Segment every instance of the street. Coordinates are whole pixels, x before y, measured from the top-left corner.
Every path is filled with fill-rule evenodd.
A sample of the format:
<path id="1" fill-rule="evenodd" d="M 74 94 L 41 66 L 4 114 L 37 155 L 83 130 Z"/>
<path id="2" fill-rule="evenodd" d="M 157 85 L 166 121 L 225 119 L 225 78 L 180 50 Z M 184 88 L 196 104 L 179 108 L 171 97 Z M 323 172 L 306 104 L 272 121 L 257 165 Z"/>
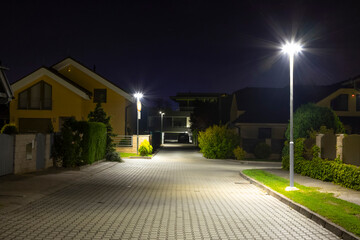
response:
<path id="1" fill-rule="evenodd" d="M 124 163 L 118 163 L 95 174 L 90 177 L 82 178 L 68 186 L 5 214 L 0 214 L 0 239 L 340 239 L 329 231 L 242 179 L 238 174 L 241 169 L 261 166 L 242 165 L 234 161 L 204 159 L 195 147 L 190 145 L 168 144 L 152 159 L 126 159 Z"/>

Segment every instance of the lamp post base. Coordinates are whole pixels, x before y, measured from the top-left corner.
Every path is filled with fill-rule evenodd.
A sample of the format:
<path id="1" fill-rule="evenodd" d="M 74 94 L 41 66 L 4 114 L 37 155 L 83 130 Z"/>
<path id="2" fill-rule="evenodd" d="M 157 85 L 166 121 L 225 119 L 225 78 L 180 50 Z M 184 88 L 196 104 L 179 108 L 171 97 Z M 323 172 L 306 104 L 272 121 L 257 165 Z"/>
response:
<path id="1" fill-rule="evenodd" d="M 294 191 L 299 190 L 299 189 L 295 187 L 291 187 L 289 186 L 285 188 L 285 191 Z"/>

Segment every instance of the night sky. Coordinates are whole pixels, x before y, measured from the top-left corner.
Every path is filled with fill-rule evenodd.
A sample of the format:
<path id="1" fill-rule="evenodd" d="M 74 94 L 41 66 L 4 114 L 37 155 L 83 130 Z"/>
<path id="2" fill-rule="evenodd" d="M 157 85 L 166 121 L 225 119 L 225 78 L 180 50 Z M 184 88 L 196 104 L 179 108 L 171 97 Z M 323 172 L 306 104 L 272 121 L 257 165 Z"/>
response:
<path id="1" fill-rule="evenodd" d="M 43 65 L 51 66 L 69 55 L 91 69 L 96 64 L 96 72 L 131 93 L 140 90 L 149 98 L 162 97 L 166 98 L 179 92 L 222 92 L 231 93 L 246 86 L 271 87 L 282 87 L 288 85 L 288 59 L 281 53 L 279 48 L 286 38 L 294 37 L 302 41 L 305 51 L 295 59 L 295 83 L 325 85 L 345 80 L 360 74 L 360 11 L 355 1 L 256 1 L 252 0 L 240 1 L 115 1 L 51 1 L 8 1 L 1 3 L 0 23 L 1 27 L 0 56 L 3 65 L 11 69 L 7 73 L 9 80 L 13 82 L 30 73 Z"/>

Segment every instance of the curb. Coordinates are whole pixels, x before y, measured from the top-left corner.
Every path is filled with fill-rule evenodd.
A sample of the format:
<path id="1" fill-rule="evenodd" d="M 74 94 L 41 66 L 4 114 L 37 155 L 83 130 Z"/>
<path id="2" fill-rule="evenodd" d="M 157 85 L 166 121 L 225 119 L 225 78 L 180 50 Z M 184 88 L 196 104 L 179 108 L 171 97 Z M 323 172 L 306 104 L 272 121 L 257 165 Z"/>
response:
<path id="1" fill-rule="evenodd" d="M 268 187 L 257 181 L 247 176 L 241 172 L 239 172 L 239 175 L 250 182 L 252 184 L 260 188 L 266 192 L 270 195 L 274 197 L 300 213 L 310 219 L 314 221 L 339 237 L 346 240 L 360 240 L 360 238 L 341 227 L 331 222 L 325 218 L 305 207 L 293 201 L 281 194 L 276 192 Z"/>

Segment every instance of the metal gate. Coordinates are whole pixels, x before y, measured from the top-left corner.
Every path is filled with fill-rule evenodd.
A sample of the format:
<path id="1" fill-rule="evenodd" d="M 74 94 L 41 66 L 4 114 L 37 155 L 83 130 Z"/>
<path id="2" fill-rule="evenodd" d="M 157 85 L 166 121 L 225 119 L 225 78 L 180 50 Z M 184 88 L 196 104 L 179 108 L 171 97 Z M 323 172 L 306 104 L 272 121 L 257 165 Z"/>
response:
<path id="1" fill-rule="evenodd" d="M 12 174 L 14 170 L 14 136 L 9 135 L 5 134 L 0 134 L 0 176 L 8 174 Z"/>
<path id="2" fill-rule="evenodd" d="M 36 154 L 36 168 L 37 170 L 46 168 L 45 167 L 45 141 L 46 139 L 44 134 L 38 133 L 36 136 L 36 145 L 37 149 Z"/>

